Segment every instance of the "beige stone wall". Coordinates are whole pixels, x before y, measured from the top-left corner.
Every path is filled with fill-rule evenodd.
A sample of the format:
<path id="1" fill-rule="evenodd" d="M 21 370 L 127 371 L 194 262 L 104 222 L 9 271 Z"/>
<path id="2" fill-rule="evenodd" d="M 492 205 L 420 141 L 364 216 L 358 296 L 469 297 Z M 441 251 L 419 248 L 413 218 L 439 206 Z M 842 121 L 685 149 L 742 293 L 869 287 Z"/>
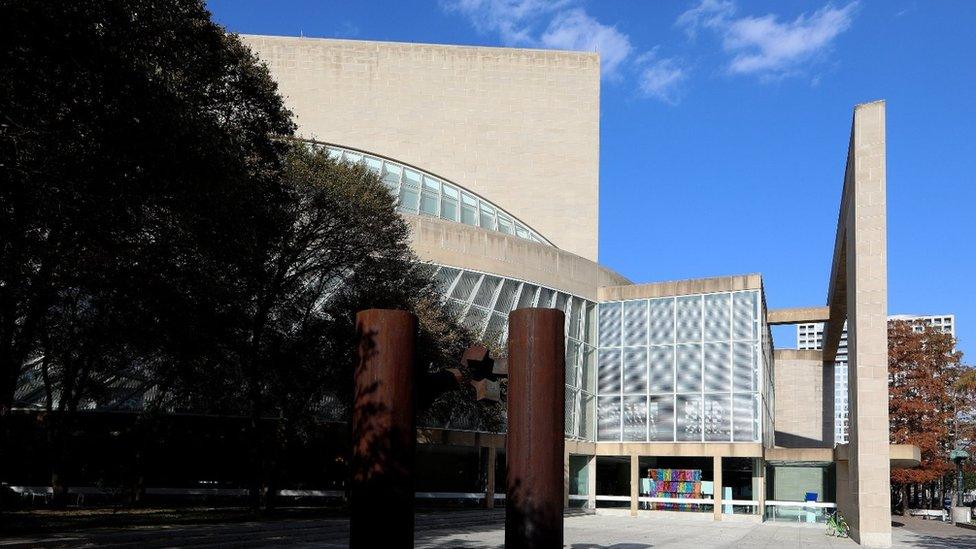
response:
<path id="1" fill-rule="evenodd" d="M 887 365 L 887 314 L 885 102 L 875 102 L 856 106 L 845 187 L 846 209 L 844 213 L 849 364 L 850 439 L 849 482 L 853 493 L 852 506 L 857 509 L 856 539 L 865 546 L 886 547 L 891 546 L 889 435 Z"/>
<path id="2" fill-rule="evenodd" d="M 829 448 L 833 446 L 833 378 L 834 372 L 832 363 L 823 364 L 821 351 L 782 349 L 774 351 L 775 377 L 775 446 L 785 448 Z"/>
<path id="3" fill-rule="evenodd" d="M 675 281 L 609 286 L 600 288 L 599 297 L 601 301 L 615 301 L 677 296 L 693 294 L 733 291 L 755 289 L 762 289 L 762 280 L 760 274 L 747 274 Z"/>
<path id="4" fill-rule="evenodd" d="M 848 323 L 849 458 L 844 476 L 838 469 L 838 499 L 848 511 L 847 517 L 855 540 L 866 546 L 887 547 L 891 545 L 890 506 L 890 462 L 887 369 L 886 141 L 885 102 L 879 101 L 855 106 L 828 296 L 830 319 L 825 329 L 823 359 L 830 362 L 835 356 L 844 321 Z"/>
<path id="5" fill-rule="evenodd" d="M 373 42 L 245 35 L 241 38 L 267 64 L 299 126 L 300 136 L 366 150 L 420 167 L 470 189 L 510 212 L 561 248 L 591 260 L 597 260 L 598 242 L 599 98 L 600 77 L 598 56 L 594 53 Z"/>
<path id="6" fill-rule="evenodd" d="M 599 286 L 629 284 L 628 279 L 585 258 L 548 246 L 501 233 L 425 216 L 404 215 L 411 232 L 412 248 L 422 260 L 438 264 L 474 270 L 518 279 L 542 285 L 594 301 L 597 301 L 597 290 Z"/>

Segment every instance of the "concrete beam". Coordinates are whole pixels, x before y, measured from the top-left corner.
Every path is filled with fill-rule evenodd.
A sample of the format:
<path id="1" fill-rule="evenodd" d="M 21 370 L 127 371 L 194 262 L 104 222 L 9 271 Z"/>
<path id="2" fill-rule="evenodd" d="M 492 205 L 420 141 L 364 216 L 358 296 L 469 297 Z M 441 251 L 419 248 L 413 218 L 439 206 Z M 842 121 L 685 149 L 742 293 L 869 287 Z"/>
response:
<path id="1" fill-rule="evenodd" d="M 756 289 L 762 289 L 762 280 L 760 274 L 747 274 L 697 279 L 693 279 L 652 283 L 620 285 L 613 286 L 607 285 L 598 289 L 598 301 L 614 301 L 676 296 L 693 294 Z"/>
<path id="2" fill-rule="evenodd" d="M 830 317 L 830 307 L 822 306 L 824 307 L 810 307 L 788 308 L 771 309 L 767 311 L 767 324 L 772 325 L 790 325 L 812 323 L 827 322 Z"/>
<path id="3" fill-rule="evenodd" d="M 573 440 L 566 440 L 566 448 L 570 454 L 581 455 L 612 456 L 629 456 L 633 455 L 667 457 L 763 457 L 763 446 L 759 443 L 721 443 L 715 442 L 705 443 L 687 442 L 675 443 L 663 442 L 659 443 L 633 442 L 589 442 Z"/>

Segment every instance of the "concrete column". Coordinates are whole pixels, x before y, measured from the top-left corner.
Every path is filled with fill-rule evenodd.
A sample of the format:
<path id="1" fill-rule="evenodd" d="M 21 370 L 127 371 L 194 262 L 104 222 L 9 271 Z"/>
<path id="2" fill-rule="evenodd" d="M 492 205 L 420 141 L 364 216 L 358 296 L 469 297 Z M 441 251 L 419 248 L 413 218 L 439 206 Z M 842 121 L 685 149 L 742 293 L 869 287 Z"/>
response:
<path id="1" fill-rule="evenodd" d="M 752 499 L 758 502 L 757 510 L 759 517 L 764 517 L 765 494 L 766 490 L 765 485 L 765 464 L 762 458 L 753 458 L 752 490 L 753 494 Z"/>
<path id="2" fill-rule="evenodd" d="M 570 468 L 569 457 L 570 455 L 567 447 L 564 451 L 564 458 L 563 462 L 564 470 L 564 492 L 564 500 L 563 504 L 564 508 L 569 508 L 570 482 Z"/>
<path id="3" fill-rule="evenodd" d="M 722 521 L 722 511 L 721 507 L 722 497 L 722 458 L 719 456 L 713 456 L 713 463 L 714 497 L 713 513 L 714 519 L 716 521 Z"/>
<path id="4" fill-rule="evenodd" d="M 630 515 L 636 517 L 638 509 L 639 503 L 639 458 L 637 454 L 631 454 L 630 459 L 630 496 L 631 500 L 630 505 Z"/>
<path id="5" fill-rule="evenodd" d="M 496 475 L 497 449 L 493 446 L 487 447 L 487 468 L 488 466 L 486 477 L 486 494 L 485 505 L 488 510 L 494 508 Z"/>
<path id="6" fill-rule="evenodd" d="M 889 426 L 888 410 L 887 345 L 887 310 L 885 102 L 874 102 L 856 106 L 845 184 L 847 207 L 845 220 L 847 313 L 848 326 L 850 451 L 849 456 L 849 488 L 851 492 L 853 513 L 848 519 L 855 540 L 868 547 L 889 547 L 891 543 Z"/>
<path id="7" fill-rule="evenodd" d="M 506 438 L 506 458 L 507 462 L 505 546 L 511 549 L 530 548 L 534 549 L 561 548 L 563 544 L 565 431 L 564 403 L 565 357 L 564 312 L 555 309 L 528 308 L 514 310 L 509 314 L 508 367 L 508 430 Z"/>
<path id="8" fill-rule="evenodd" d="M 597 475 L 597 460 L 596 456 L 590 456 L 587 465 L 587 505 L 589 509 L 596 509 L 596 497 Z"/>
<path id="9" fill-rule="evenodd" d="M 354 401 L 351 421 L 352 433 L 350 523 L 349 544 L 351 548 L 396 547 L 412 546 L 414 533 L 414 470 L 416 438 L 415 420 L 414 363 L 417 327 L 417 318 L 407 311 L 372 309 L 358 312 L 356 318 L 358 362 L 354 371 Z"/>
<path id="10" fill-rule="evenodd" d="M 852 517 L 855 511 L 852 509 L 851 484 L 849 473 L 849 461 L 835 461 L 835 468 L 836 502 L 839 513 L 846 518 Z"/>

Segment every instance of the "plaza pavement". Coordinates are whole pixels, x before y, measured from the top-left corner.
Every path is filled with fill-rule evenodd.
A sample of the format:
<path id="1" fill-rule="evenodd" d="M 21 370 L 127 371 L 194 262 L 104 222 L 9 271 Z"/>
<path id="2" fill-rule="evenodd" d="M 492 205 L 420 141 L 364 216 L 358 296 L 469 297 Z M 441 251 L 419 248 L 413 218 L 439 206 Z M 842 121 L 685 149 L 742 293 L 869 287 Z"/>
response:
<path id="1" fill-rule="evenodd" d="M 732 548 L 857 548 L 853 541 L 826 536 L 823 525 L 800 526 L 767 523 L 723 522 L 717 523 L 697 517 L 629 516 L 601 516 L 574 514 L 565 518 L 565 545 L 571 549 L 641 549 L 682 548 L 705 549 Z M 135 548 L 172 547 L 347 547 L 348 520 L 340 518 L 324 518 L 313 520 L 299 520 L 105 530 L 91 530 L 4 539 L 0 533 L 0 548 L 21 547 L 130 547 Z M 503 510 L 418 513 L 415 541 L 418 549 L 462 548 L 479 549 L 504 547 Z M 976 532 L 940 522 L 896 517 L 893 530 L 894 548 L 953 549 L 976 548 Z"/>

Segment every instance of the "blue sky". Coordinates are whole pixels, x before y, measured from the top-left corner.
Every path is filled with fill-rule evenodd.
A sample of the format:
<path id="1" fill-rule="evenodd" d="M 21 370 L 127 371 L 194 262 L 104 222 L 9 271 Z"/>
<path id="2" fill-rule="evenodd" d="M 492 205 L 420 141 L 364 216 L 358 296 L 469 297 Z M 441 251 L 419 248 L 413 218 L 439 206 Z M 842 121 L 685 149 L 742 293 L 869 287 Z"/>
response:
<path id="1" fill-rule="evenodd" d="M 208 4 L 217 21 L 233 32 L 416 42 L 597 50 L 602 58 L 601 131 L 600 262 L 639 282 L 756 272 L 764 275 L 769 308 L 823 304 L 825 300 L 853 105 L 878 99 L 887 99 L 889 242 L 889 308 L 891 313 L 956 313 L 960 346 L 971 364 L 976 356 L 975 252 L 976 154 L 976 2 L 907 0 L 826 2 L 718 0 L 661 2 L 605 0 L 476 0 L 341 2 L 302 0 L 211 0 Z M 777 347 L 794 345 L 793 330 L 774 330 Z"/>

